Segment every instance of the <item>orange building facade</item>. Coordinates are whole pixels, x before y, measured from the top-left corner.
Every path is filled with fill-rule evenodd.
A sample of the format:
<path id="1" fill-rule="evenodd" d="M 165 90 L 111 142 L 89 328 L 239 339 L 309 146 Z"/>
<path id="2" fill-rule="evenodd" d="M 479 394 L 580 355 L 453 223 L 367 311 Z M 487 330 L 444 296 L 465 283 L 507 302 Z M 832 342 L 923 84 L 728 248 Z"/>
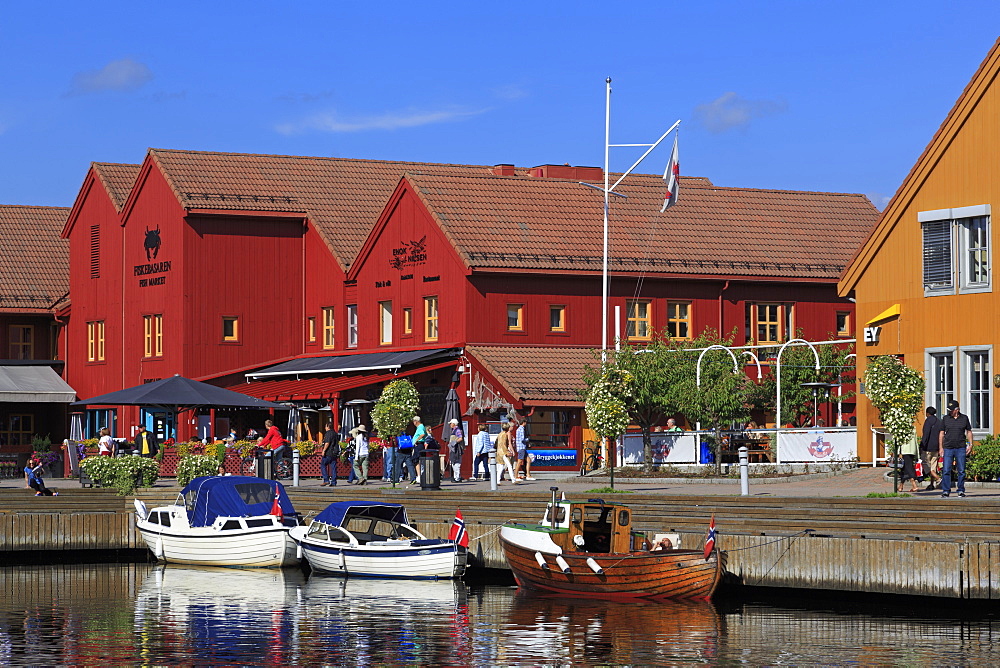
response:
<path id="1" fill-rule="evenodd" d="M 992 220 L 992 204 L 1000 204 L 1000 83 L 1000 41 L 994 46 L 886 208 L 876 228 L 845 271 L 838 286 L 840 296 L 856 298 L 858 378 L 863 379 L 867 361 L 876 355 L 897 355 L 926 378 L 925 403 L 941 410 L 950 399 L 957 399 L 973 423 L 976 439 L 996 432 L 997 409 L 996 351 L 1000 351 L 1000 293 L 993 288 L 992 262 L 997 236 Z M 879 456 L 872 430 L 879 425 L 879 415 L 862 393 L 857 402 L 859 458 L 865 462 Z"/>

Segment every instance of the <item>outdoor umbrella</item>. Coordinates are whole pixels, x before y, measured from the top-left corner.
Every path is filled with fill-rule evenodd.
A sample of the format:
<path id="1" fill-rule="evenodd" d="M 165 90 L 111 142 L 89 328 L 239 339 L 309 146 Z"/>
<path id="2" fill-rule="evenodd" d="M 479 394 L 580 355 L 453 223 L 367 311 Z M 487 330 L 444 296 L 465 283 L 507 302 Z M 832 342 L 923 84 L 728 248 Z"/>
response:
<path id="1" fill-rule="evenodd" d="M 349 432 L 358 425 L 357 410 L 353 405 L 345 405 L 342 410 L 340 433 L 342 439 L 346 441 L 349 437 Z"/>
<path id="2" fill-rule="evenodd" d="M 283 405 L 269 402 L 240 393 L 176 375 L 165 379 L 124 389 L 71 403 L 70 406 L 104 405 L 117 405 L 150 406 L 168 408 L 182 408 L 214 407 L 221 408 L 286 409 Z"/>
<path id="3" fill-rule="evenodd" d="M 289 441 L 293 441 L 297 439 L 297 430 L 300 419 L 300 410 L 295 406 L 289 407 L 288 424 L 286 436 Z"/>
<path id="4" fill-rule="evenodd" d="M 443 418 L 443 422 L 446 426 L 453 419 L 458 420 L 461 424 L 461 416 L 459 402 L 459 398 L 454 388 L 448 390 L 445 400 L 445 406 Z"/>

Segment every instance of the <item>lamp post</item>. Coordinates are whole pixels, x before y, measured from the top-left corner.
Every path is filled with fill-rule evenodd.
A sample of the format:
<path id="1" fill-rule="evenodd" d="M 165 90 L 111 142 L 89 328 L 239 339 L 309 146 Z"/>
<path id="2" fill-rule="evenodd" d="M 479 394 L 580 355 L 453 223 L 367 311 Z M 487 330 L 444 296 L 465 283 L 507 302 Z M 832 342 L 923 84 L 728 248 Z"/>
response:
<path id="1" fill-rule="evenodd" d="M 776 463 L 781 464 L 781 458 L 780 438 L 781 430 L 781 357 L 787 347 L 794 344 L 799 345 L 807 345 L 812 351 L 815 358 L 815 371 L 818 373 L 820 369 L 820 361 L 818 352 L 813 344 L 803 339 L 792 339 L 781 346 L 777 355 L 775 364 L 776 368 L 776 436 L 777 444 Z"/>
<path id="2" fill-rule="evenodd" d="M 818 390 L 822 388 L 829 390 L 832 387 L 836 386 L 836 383 L 831 383 L 819 381 L 814 382 L 809 382 L 801 383 L 799 387 L 808 388 L 812 388 L 813 392 L 814 406 L 814 417 L 812 426 L 817 426 L 818 408 Z"/>

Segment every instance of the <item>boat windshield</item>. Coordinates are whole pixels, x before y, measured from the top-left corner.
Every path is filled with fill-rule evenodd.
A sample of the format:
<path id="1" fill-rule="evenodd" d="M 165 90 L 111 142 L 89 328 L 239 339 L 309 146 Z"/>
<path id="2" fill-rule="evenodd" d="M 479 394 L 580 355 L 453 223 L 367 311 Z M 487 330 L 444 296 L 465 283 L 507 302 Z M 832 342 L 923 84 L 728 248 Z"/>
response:
<path id="1" fill-rule="evenodd" d="M 343 525 L 362 544 L 372 541 L 399 540 L 404 539 L 415 540 L 421 537 L 414 531 L 403 525 L 371 517 L 349 516 Z"/>

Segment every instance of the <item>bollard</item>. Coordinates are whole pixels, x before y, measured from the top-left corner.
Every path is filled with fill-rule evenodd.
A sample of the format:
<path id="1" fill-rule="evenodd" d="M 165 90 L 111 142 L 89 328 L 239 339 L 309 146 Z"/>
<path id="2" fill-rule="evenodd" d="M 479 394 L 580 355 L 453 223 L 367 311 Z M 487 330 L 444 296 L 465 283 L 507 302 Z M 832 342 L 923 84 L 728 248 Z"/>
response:
<path id="1" fill-rule="evenodd" d="M 300 452 L 296 449 L 292 449 L 292 477 L 293 475 L 292 485 L 295 487 L 299 486 L 300 462 Z"/>
<path id="2" fill-rule="evenodd" d="M 490 485 L 491 491 L 496 491 L 498 488 L 498 481 L 496 455 L 496 451 L 490 451 L 488 454 L 488 472 L 490 479 Z"/>
<path id="3" fill-rule="evenodd" d="M 739 457 L 741 493 L 742 496 L 749 496 L 748 451 L 747 446 L 742 446 L 738 449 Z"/>

